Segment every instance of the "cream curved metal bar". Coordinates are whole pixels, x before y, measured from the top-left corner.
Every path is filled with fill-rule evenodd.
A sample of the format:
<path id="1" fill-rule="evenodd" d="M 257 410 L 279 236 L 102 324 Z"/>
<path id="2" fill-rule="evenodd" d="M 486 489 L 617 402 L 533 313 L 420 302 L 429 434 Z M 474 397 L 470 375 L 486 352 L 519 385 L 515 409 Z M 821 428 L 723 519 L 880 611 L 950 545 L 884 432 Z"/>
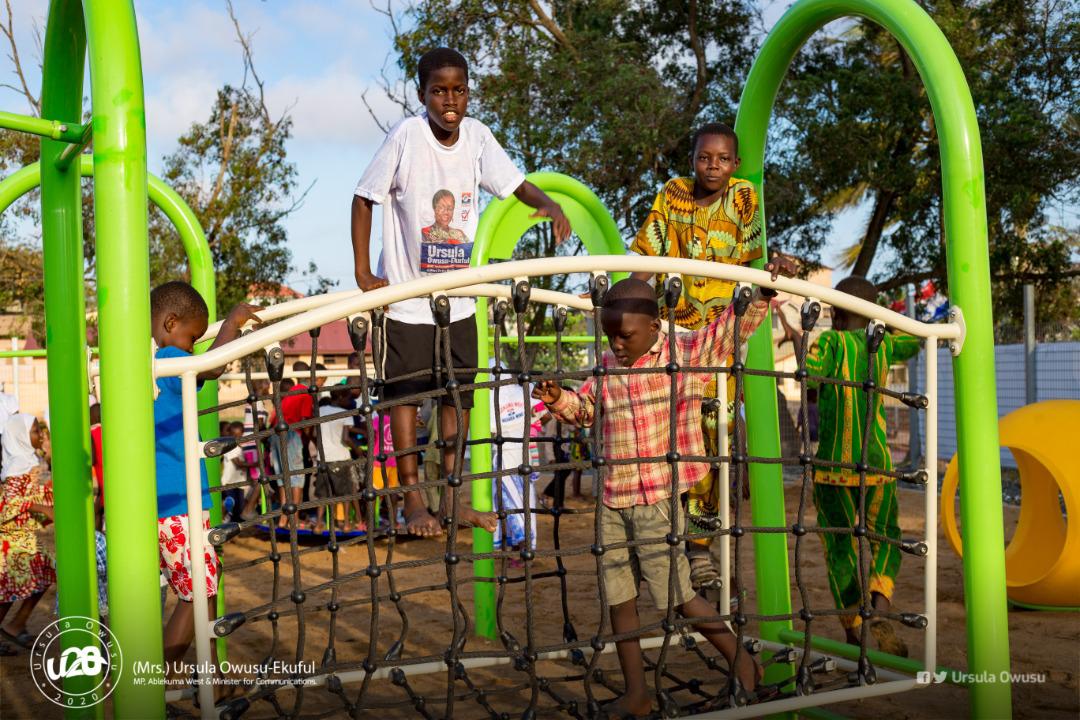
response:
<path id="1" fill-rule="evenodd" d="M 282 318 L 279 322 L 256 330 L 214 350 L 195 356 L 156 361 L 155 377 L 177 376 L 189 371 L 204 372 L 327 323 L 407 299 L 442 293 L 453 296 L 509 297 L 510 287 L 489 284 L 525 276 L 603 272 L 645 272 L 707 277 L 768 287 L 802 297 L 815 297 L 833 306 L 882 321 L 891 328 L 920 337 L 933 337 L 963 343 L 962 326 L 955 323 L 927 324 L 841 292 L 799 279 L 780 277 L 773 281 L 768 272 L 740 266 L 674 258 L 651 258 L 627 255 L 544 258 L 517 261 L 461 270 L 388 286 L 366 293 L 351 291 L 307 298 L 269 308 L 261 314 L 267 320 Z M 536 289 L 532 295 L 533 300 L 583 309 L 592 307 L 588 301 L 574 295 Z"/>

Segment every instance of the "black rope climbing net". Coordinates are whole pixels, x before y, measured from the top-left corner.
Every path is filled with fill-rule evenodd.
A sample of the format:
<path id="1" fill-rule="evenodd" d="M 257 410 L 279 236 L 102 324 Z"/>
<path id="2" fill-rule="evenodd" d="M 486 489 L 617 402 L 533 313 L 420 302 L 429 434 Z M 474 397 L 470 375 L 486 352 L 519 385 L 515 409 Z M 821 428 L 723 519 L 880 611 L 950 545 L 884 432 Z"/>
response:
<path id="1" fill-rule="evenodd" d="M 385 317 L 381 309 L 349 321 L 350 342 L 358 353 L 372 347 L 374 375 L 362 364 L 348 386 L 358 391 L 357 407 L 291 424 L 281 421 L 286 356 L 276 347 L 244 363 L 248 397 L 203 412 L 247 407 L 255 418 L 263 401 L 271 402 L 279 422 L 240 439 L 258 448 L 258 483 L 271 498 L 276 484 L 300 474 L 329 486 L 331 496 L 285 503 L 250 520 L 223 524 L 210 532 L 210 542 L 221 550 L 246 531 L 287 519 L 287 541 L 271 530 L 263 557 L 224 564 L 224 580 L 253 567 L 272 575 L 269 597 L 256 606 L 230 610 L 213 625 L 216 637 L 227 637 L 243 625 L 263 627 L 259 677 L 273 677 L 276 660 L 296 663 L 313 655 L 306 644 L 309 624 L 326 621 L 327 642 L 313 668 L 247 687 L 244 696 L 232 701 L 223 718 L 268 705 L 278 717 L 371 716 L 375 712 L 426 717 L 525 717 L 559 712 L 576 718 L 601 717 L 603 701 L 622 692 L 621 676 L 602 665 L 603 651 L 629 636 L 659 638 L 657 648 L 646 652 L 646 667 L 652 673 L 658 714 L 669 718 L 757 702 L 767 689 L 772 699 L 875 683 L 876 671 L 868 656 L 868 620 L 883 616 L 914 628 L 926 627 L 924 615 L 906 612 L 879 613 L 871 603 L 867 562 L 871 542 L 891 544 L 910 556 L 926 555 L 924 542 L 884 536 L 868 530 L 866 501 L 868 473 L 925 485 L 923 470 L 889 470 L 867 466 L 867 449 L 876 402 L 888 396 L 914 408 L 926 408 L 926 397 L 878 386 L 874 369 L 886 326 L 872 321 L 867 332 L 868 367 L 862 383 L 811 376 L 805 367 L 809 341 L 822 309 L 810 299 L 800 309 L 804 341 L 797 342 L 795 372 L 748 369 L 741 359 L 740 323 L 735 321 L 734 362 L 716 367 L 607 368 L 600 360 L 607 343 L 598 328 L 608 277 L 595 274 L 590 283 L 593 367 L 569 370 L 563 340 L 572 310 L 552 305 L 554 367 L 532 367 L 524 340 L 532 307 L 528 280 L 516 280 L 509 300 L 497 300 L 492 308 L 494 368 L 455 368 L 451 358 L 449 300 L 441 294 L 431 300 L 437 352 L 431 369 L 391 378 L 384 377 Z M 800 412 L 806 412 L 808 381 L 853 387 L 866 405 L 861 461 L 853 464 L 823 462 L 813 456 L 808 422 L 802 422 L 798 456 L 764 457 L 748 455 L 743 423 L 733 423 L 731 449 L 727 455 L 680 456 L 677 445 L 675 417 L 680 376 L 688 371 L 734 377 L 734 417 L 741 417 L 746 377 L 794 378 L 801 390 Z M 569 384 L 595 378 L 597 403 L 588 461 L 570 459 L 561 426 L 550 437 L 506 436 L 498 416 L 491 439 L 467 439 L 464 431 L 435 445 L 452 449 L 455 470 L 408 487 L 376 486 L 376 463 L 423 452 L 425 447 L 382 447 L 375 416 L 394 406 L 432 400 L 452 406 L 458 429 L 467 427 L 462 393 L 489 388 L 499 408 L 499 393 L 516 384 L 527 399 L 532 384 L 547 379 Z M 690 621 L 675 611 L 676 559 L 689 540 L 730 537 L 735 600 L 705 621 L 729 623 L 737 638 L 737 653 L 761 654 L 763 645 L 748 634 L 752 623 L 789 620 L 800 625 L 805 639 L 801 648 L 773 648 L 764 664 L 789 665 L 787 679 L 753 693 L 740 685 L 723 660 L 693 634 Z M 526 488 L 522 508 L 505 508 L 501 491 L 493 494 L 503 538 L 511 515 L 522 515 L 525 546 L 477 553 L 458 530 L 464 490 L 476 481 L 575 470 L 594 473 L 593 508 L 567 507 L 563 483 L 556 483 L 552 506 L 534 506 Z M 667 376 L 671 385 L 669 453 L 618 461 L 605 457 L 605 382 L 612 376 L 649 373 Z M 663 536 L 606 543 L 600 521 L 604 469 L 618 463 L 667 463 L 671 478 L 669 533 Z M 665 544 L 670 560 L 668 601 L 658 620 L 642 623 L 637 632 L 614 635 L 610 628 L 603 565 L 606 552 Z M 791 614 L 756 614 L 739 588 L 746 571 L 746 540 L 763 533 L 793 535 L 797 606 Z M 851 536 L 857 545 L 861 603 L 855 610 L 812 606 L 808 578 L 803 567 L 806 536 L 828 532 Z M 792 524 L 778 527 L 753 526 L 744 497 L 750 464 L 775 464 L 799 469 L 801 489 Z M 693 517 L 688 527 L 678 526 L 679 467 L 687 461 L 729 466 L 733 484 L 731 516 Z M 404 536 L 393 519 L 405 491 L 440 488 L 443 553 L 422 558 L 397 559 Z M 853 528 L 820 527 L 806 518 L 815 468 L 842 468 L 859 473 L 858 520 Z M 835 674 L 829 660 L 811 649 L 812 629 L 821 618 L 856 613 L 864 620 L 855 671 Z M 313 546 L 300 543 L 301 513 L 361 499 L 368 533 L 349 537 L 335 535 L 339 520 L 328 512 L 328 540 Z M 409 619 L 413 599 L 424 593 L 444 593 L 448 643 L 437 648 L 410 641 L 417 631 Z M 362 457 L 340 462 L 325 462 L 323 425 L 340 417 L 357 418 L 370 447 Z M 474 583 L 495 583 L 497 644 L 472 640 L 474 621 L 463 597 Z M 264 442 L 285 448 L 288 434 L 309 428 L 319 452 L 309 467 L 289 467 L 289 453 L 280 451 L 279 472 L 266 472 Z M 520 444 L 523 464 L 475 474 L 465 467 L 466 448 L 485 444 L 500 461 L 505 448 Z M 424 377 L 434 372 L 437 390 L 375 404 L 387 383 Z M 585 628 L 567 597 L 578 582 L 596 583 L 595 622 Z M 566 547 L 561 534 L 567 522 L 587 519 L 594 518 L 591 544 Z M 316 383 L 319 329 L 312 329 L 308 388 L 314 403 L 333 388 Z M 330 553 L 330 577 L 305 574 L 305 560 L 316 553 Z M 345 626 L 368 629 L 364 650 L 343 647 L 339 639 Z M 751 302 L 750 288 L 739 286 L 732 300 L 735 318 L 743 318 Z M 550 519 L 551 538 L 534 549 L 528 541 L 542 516 Z M 529 443 L 550 444 L 555 462 L 530 463 Z M 359 475 L 357 490 L 337 486 L 337 469 L 352 466 Z M 495 577 L 478 577 L 464 569 L 483 559 L 496 562 Z M 508 604 L 524 599 L 524 627 L 507 621 Z M 681 292 L 678 277 L 671 277 L 662 301 L 673 309 Z M 434 662 L 445 668 L 440 685 L 418 683 Z M 559 618 L 538 608 L 538 598 L 558 594 Z M 270 379 L 270 393 L 260 394 L 251 373 L 264 368 Z M 504 358 L 503 338 L 508 326 L 516 337 L 515 358 Z M 233 446 L 229 440 L 207 442 L 207 456 L 218 456 Z M 668 312 L 668 351 L 676 359 L 676 329 Z M 418 570 L 426 581 L 406 586 L 401 577 Z M 488 382 L 460 382 L 478 372 L 491 372 Z M 376 503 L 388 505 L 389 524 L 381 525 Z M 524 428 L 533 422 L 530 402 L 524 402 Z M 483 672 L 498 672 L 497 683 Z"/>

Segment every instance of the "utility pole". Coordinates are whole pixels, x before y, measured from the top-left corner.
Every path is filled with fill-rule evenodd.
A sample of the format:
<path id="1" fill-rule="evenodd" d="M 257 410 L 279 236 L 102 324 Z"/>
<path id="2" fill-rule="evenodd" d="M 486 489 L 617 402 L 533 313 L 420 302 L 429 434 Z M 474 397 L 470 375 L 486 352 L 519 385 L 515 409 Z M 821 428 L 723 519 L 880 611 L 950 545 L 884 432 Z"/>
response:
<path id="1" fill-rule="evenodd" d="M 1026 283 L 1023 287 L 1023 306 L 1025 369 L 1025 404 L 1032 404 L 1038 401 L 1037 392 L 1036 346 L 1035 329 L 1035 315 L 1034 286 Z"/>

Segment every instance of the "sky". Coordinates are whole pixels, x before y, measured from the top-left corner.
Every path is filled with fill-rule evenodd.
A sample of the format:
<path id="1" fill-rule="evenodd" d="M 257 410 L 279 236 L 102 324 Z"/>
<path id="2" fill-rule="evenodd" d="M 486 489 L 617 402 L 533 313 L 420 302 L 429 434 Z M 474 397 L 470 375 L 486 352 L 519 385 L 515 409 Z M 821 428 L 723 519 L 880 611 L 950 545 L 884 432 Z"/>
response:
<path id="1" fill-rule="evenodd" d="M 363 93 L 382 120 L 400 118 L 400 110 L 386 98 L 380 83 L 380 71 L 397 69 L 387 58 L 392 46 L 390 22 L 372 7 L 370 0 L 292 0 L 285 2 L 234 0 L 235 11 L 246 34 L 254 33 L 253 48 L 256 68 L 265 83 L 270 111 L 278 114 L 292 104 L 293 136 L 287 147 L 289 159 L 297 165 L 299 189 L 314 184 L 302 207 L 286 220 L 294 268 L 286 283 L 305 292 L 309 281 L 300 273 L 312 260 L 322 276 L 339 281 L 342 289 L 353 286 L 348 217 L 352 191 L 383 136 L 363 102 Z M 160 172 L 163 158 L 175 149 L 176 139 L 195 122 L 205 122 L 217 89 L 226 83 L 239 84 L 243 76 L 242 53 L 223 0 L 167 1 L 135 0 L 143 60 L 150 172 Z M 28 80 L 36 91 L 40 83 L 32 24 L 44 27 L 48 0 L 18 0 L 14 5 L 16 35 Z M 829 264 L 837 249 L 859 233 L 869 210 L 860 208 L 843 216 L 835 227 L 833 240 L 821 259 Z M 28 112 L 24 98 L 9 89 L 0 88 L 0 110 Z M 767 1 L 764 10 L 766 26 L 771 28 L 788 4 L 782 0 Z M 0 83 L 14 82 L 13 65 L 5 49 L 0 58 Z M 377 228 L 373 230 L 373 257 L 380 238 Z"/>

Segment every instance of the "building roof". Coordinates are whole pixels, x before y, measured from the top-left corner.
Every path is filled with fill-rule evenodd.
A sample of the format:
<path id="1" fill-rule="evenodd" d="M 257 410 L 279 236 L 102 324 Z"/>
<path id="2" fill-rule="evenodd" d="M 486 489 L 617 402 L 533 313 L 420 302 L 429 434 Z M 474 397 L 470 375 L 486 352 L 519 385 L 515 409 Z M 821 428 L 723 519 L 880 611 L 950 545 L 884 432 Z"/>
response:
<path id="1" fill-rule="evenodd" d="M 304 297 L 303 294 L 283 284 L 276 285 L 252 285 L 249 289 L 248 296 L 250 300 L 257 301 L 270 302 L 274 304 Z"/>
<path id="2" fill-rule="evenodd" d="M 322 326 L 318 340 L 318 354 L 323 355 L 346 355 L 353 352 L 353 348 L 348 331 L 347 321 L 343 319 Z M 307 332 L 282 341 L 281 346 L 287 356 L 309 356 L 312 348 L 312 339 Z M 369 333 L 365 349 L 365 354 L 371 354 L 371 336 Z"/>

